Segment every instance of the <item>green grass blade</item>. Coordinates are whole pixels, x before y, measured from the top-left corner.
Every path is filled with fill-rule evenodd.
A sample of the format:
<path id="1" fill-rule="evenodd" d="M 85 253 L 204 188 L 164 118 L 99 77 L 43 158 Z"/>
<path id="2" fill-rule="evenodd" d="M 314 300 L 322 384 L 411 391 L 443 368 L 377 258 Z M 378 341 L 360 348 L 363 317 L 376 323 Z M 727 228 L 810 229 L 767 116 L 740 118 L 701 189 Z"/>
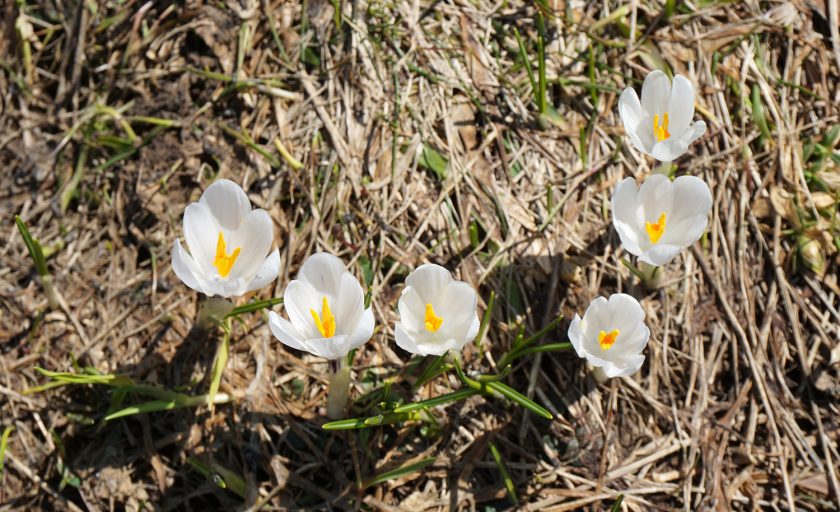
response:
<path id="1" fill-rule="evenodd" d="M 274 298 L 257 301 L 234 308 L 227 314 L 225 318 L 232 317 L 272 307 L 283 303 L 283 297 L 276 297 Z"/>
<path id="2" fill-rule="evenodd" d="M 622 504 L 624 498 L 624 494 L 620 494 L 616 500 L 611 508 L 611 512 L 619 512 L 621 504 Z"/>
<path id="3" fill-rule="evenodd" d="M 521 57 L 525 65 L 526 71 L 532 88 L 533 94 L 537 95 L 536 94 L 538 90 L 531 63 L 529 58 L 525 47 L 520 35 L 519 31 L 514 26 L 514 34 L 517 41 Z"/>
<path id="4" fill-rule="evenodd" d="M 3 472 L 4 468 L 5 456 L 9 438 L 15 427 L 14 425 L 8 425 L 4 430 L 2 436 L 0 439 L 0 477 L 2 477 Z"/>
<path id="5" fill-rule="evenodd" d="M 382 473 L 362 483 L 364 489 L 384 482 L 393 479 L 418 471 L 432 464 L 436 461 L 436 457 L 429 457 L 393 470 Z"/>
<path id="6" fill-rule="evenodd" d="M 490 452 L 501 474 L 508 496 L 509 500 L 515 508 L 518 504 L 518 499 L 514 483 L 495 444 L 490 441 L 489 446 Z"/>
<path id="7" fill-rule="evenodd" d="M 49 274 L 41 245 L 38 240 L 31 235 L 26 225 L 20 217 L 16 214 L 15 218 L 15 222 L 35 266 L 36 271 L 41 277 L 49 275 Z"/>
<path id="8" fill-rule="evenodd" d="M 459 390 L 433 398 L 400 406 L 394 409 L 394 413 L 402 413 L 411 412 L 434 407 L 436 406 L 470 397 L 479 393 L 479 391 L 471 388 L 464 388 Z"/>
<path id="9" fill-rule="evenodd" d="M 446 171 L 448 164 L 448 159 L 443 156 L 442 154 L 424 143 L 418 165 L 421 167 L 431 171 L 442 181 L 446 178 Z"/>
<path id="10" fill-rule="evenodd" d="M 508 386 L 499 382 L 490 381 L 485 383 L 487 387 L 495 391 L 520 405 L 525 408 L 546 419 L 553 420 L 553 415 L 547 410 L 526 397 Z"/>
<path id="11" fill-rule="evenodd" d="M 106 416 L 104 421 L 110 421 L 116 419 L 138 414 L 168 410 L 170 410 L 185 406 L 173 400 L 169 401 L 161 400 L 155 400 L 136 405 L 129 406 Z"/>
<path id="12" fill-rule="evenodd" d="M 479 330 L 477 335 L 475 339 L 475 346 L 479 347 L 485 335 L 489 325 L 491 319 L 495 301 L 495 292 L 491 291 L 486 310 L 481 322 Z"/>

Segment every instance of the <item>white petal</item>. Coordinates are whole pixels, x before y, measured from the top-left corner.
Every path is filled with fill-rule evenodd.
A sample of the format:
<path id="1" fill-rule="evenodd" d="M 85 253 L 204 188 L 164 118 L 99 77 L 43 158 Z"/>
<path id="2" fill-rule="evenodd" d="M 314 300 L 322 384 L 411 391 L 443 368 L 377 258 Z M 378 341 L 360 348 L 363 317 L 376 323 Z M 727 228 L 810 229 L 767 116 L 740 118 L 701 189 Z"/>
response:
<path id="1" fill-rule="evenodd" d="M 631 253 L 637 255 L 641 254 L 640 243 L 640 237 L 644 235 L 640 230 L 637 212 L 638 208 L 638 190 L 634 178 L 626 178 L 617 184 L 612 197 L 612 207 L 613 223 L 626 250 Z"/>
<path id="2" fill-rule="evenodd" d="M 676 257 L 683 248 L 679 246 L 660 243 L 649 248 L 643 255 L 639 257 L 639 261 L 645 262 L 655 266 L 663 266 L 667 264 Z"/>
<path id="3" fill-rule="evenodd" d="M 246 292 L 248 281 L 242 278 L 224 278 L 216 275 L 204 280 L 203 284 L 209 296 L 216 295 L 227 298 L 242 295 Z"/>
<path id="4" fill-rule="evenodd" d="M 465 339 L 465 344 L 474 341 L 477 335 L 480 328 L 481 323 L 479 319 L 477 312 L 467 332 Z"/>
<path id="5" fill-rule="evenodd" d="M 395 341 L 399 347 L 408 352 L 413 354 L 428 355 L 426 354 L 421 354 L 420 349 L 414 339 L 413 335 L 405 330 L 400 322 L 395 323 Z"/>
<path id="6" fill-rule="evenodd" d="M 636 131 L 644 116 L 639 98 L 635 90 L 631 87 L 627 87 L 621 93 L 618 104 L 619 113 L 626 131 L 631 132 Z"/>
<path id="7" fill-rule="evenodd" d="M 353 275 L 348 272 L 344 271 L 340 279 L 338 294 L 335 298 L 335 304 L 331 304 L 336 321 L 336 332 L 340 334 L 350 334 L 355 330 L 357 325 L 360 321 L 364 310 L 364 292 L 359 282 Z"/>
<path id="8" fill-rule="evenodd" d="M 624 250 L 636 256 L 640 256 L 645 251 L 637 241 L 640 235 L 636 227 L 632 227 L 624 222 L 614 220 L 614 226 L 620 238 Z M 649 245 L 646 240 L 644 244 Z"/>
<path id="9" fill-rule="evenodd" d="M 651 117 L 655 114 L 659 115 L 661 120 L 662 114 L 666 111 L 671 94 L 671 85 L 668 76 L 663 72 L 659 70 L 655 70 L 647 75 L 643 84 L 641 96 L 641 103 L 642 109 L 646 115 Z"/>
<path id="10" fill-rule="evenodd" d="M 375 321 L 372 309 L 368 308 L 362 312 L 356 325 L 355 330 L 353 330 L 349 337 L 349 341 L 351 348 L 355 348 L 365 343 L 371 339 L 375 326 Z"/>
<path id="11" fill-rule="evenodd" d="M 400 315 L 400 321 L 405 329 L 414 332 L 424 329 L 425 313 L 425 305 L 419 295 L 415 288 L 409 286 L 404 289 L 398 302 L 398 308 Z"/>
<path id="12" fill-rule="evenodd" d="M 653 174 L 648 177 L 640 188 L 637 201 L 641 208 L 637 213 L 643 213 L 642 217 L 638 219 L 639 230 L 643 230 L 646 222 L 657 222 L 663 212 L 666 214 L 666 227 L 668 218 L 672 217 L 673 203 L 672 183 L 667 176 L 659 174 Z"/>
<path id="13" fill-rule="evenodd" d="M 644 362 L 645 356 L 640 354 L 619 362 L 611 362 L 601 367 L 607 377 L 612 378 L 629 376 L 638 371 Z"/>
<path id="14" fill-rule="evenodd" d="M 306 350 L 315 355 L 331 360 L 337 360 L 346 356 L 352 348 L 350 337 L 346 335 L 337 335 L 330 338 L 319 338 L 302 340 Z"/>
<path id="15" fill-rule="evenodd" d="M 440 310 L 436 310 L 436 314 L 443 319 L 442 329 L 446 324 L 460 326 L 469 324 L 476 315 L 477 307 L 477 295 L 473 287 L 463 281 L 453 281 L 447 285 L 443 291 L 443 295 L 440 300 Z"/>
<path id="16" fill-rule="evenodd" d="M 639 323 L 634 330 L 627 332 L 619 345 L 618 340 L 609 352 L 615 352 L 616 359 L 625 359 L 638 354 L 644 349 L 648 342 L 650 334 L 649 328 L 643 323 Z M 623 331 L 621 335 L 625 335 Z"/>
<path id="17" fill-rule="evenodd" d="M 206 206 L 224 229 L 233 231 L 237 229 L 244 218 L 251 210 L 251 203 L 244 191 L 240 186 L 227 179 L 222 179 L 216 181 L 207 188 L 200 198 L 199 203 Z"/>
<path id="18" fill-rule="evenodd" d="M 215 250 L 220 230 L 218 223 L 208 208 L 200 203 L 191 203 L 186 207 L 183 220 L 184 236 L 190 253 L 198 266 L 201 270 L 203 275 L 208 276 L 218 273 L 213 265 Z"/>
<path id="19" fill-rule="evenodd" d="M 291 322 L 300 332 L 302 338 L 316 338 L 322 336 L 318 330 L 311 313 L 311 309 L 321 314 L 323 299 L 324 296 L 318 294 L 307 281 L 293 280 L 287 286 L 284 292 L 284 306 Z"/>
<path id="20" fill-rule="evenodd" d="M 673 137 L 656 143 L 653 147 L 651 154 L 652 157 L 661 162 L 671 162 L 675 160 L 686 152 L 688 148 L 688 143 L 680 138 Z"/>
<path id="21" fill-rule="evenodd" d="M 202 286 L 200 276 L 201 272 L 193 258 L 183 250 L 179 241 L 176 239 L 173 247 L 172 256 L 172 263 L 173 271 L 184 284 L 190 288 L 199 292 L 205 293 L 204 287 Z"/>
<path id="22" fill-rule="evenodd" d="M 638 301 L 630 295 L 622 293 L 617 293 L 610 296 L 608 300 L 610 312 L 610 323 L 613 329 L 618 329 L 623 333 L 630 334 L 645 318 L 645 313 Z"/>
<path id="23" fill-rule="evenodd" d="M 600 331 L 604 330 L 608 331 L 612 329 L 610 322 L 610 311 L 607 299 L 603 297 L 596 297 L 590 304 L 584 314 L 582 326 L 581 326 L 584 337 L 583 349 L 590 353 L 601 351 L 597 341 Z"/>
<path id="24" fill-rule="evenodd" d="M 307 347 L 301 342 L 301 335 L 294 325 L 273 311 L 269 311 L 269 326 L 272 333 L 281 343 L 297 350 L 307 351 Z"/>
<path id="25" fill-rule="evenodd" d="M 342 275 L 346 272 L 345 266 L 341 259 L 329 253 L 321 252 L 309 257 L 304 263 L 299 272 L 297 279 L 307 281 L 319 294 L 336 297 L 339 293 Z"/>
<path id="26" fill-rule="evenodd" d="M 689 125 L 693 119 L 695 108 L 695 95 L 692 83 L 685 77 L 679 74 L 674 77 L 671 87 L 671 92 L 668 104 L 667 111 L 669 115 L 669 125 L 668 130 L 673 137 L 680 137 L 688 129 Z"/>
<path id="27" fill-rule="evenodd" d="M 567 333 L 570 343 L 580 358 L 584 358 L 586 355 L 585 351 L 583 347 L 584 336 L 581 325 L 582 321 L 581 317 L 577 313 L 571 322 Z"/>
<path id="28" fill-rule="evenodd" d="M 237 230 L 231 234 L 230 238 L 227 242 L 227 252 L 232 253 L 236 247 L 240 248 L 240 254 L 232 266 L 228 277 L 242 277 L 249 281 L 258 273 L 268 254 L 273 241 L 273 226 L 270 216 L 265 210 L 257 209 L 247 214 L 243 219 Z"/>
<path id="29" fill-rule="evenodd" d="M 275 280 L 280 270 L 280 259 L 279 250 L 275 249 L 265 260 L 257 273 L 248 285 L 246 291 L 249 292 L 265 287 Z"/>
<path id="30" fill-rule="evenodd" d="M 450 272 L 443 267 L 435 264 L 423 264 L 408 275 L 406 279 L 406 285 L 410 286 L 416 290 L 424 304 L 429 303 L 436 305 L 435 303 L 443 294 L 446 287 L 453 279 Z"/>
<path id="31" fill-rule="evenodd" d="M 671 219 L 675 224 L 692 217 L 700 215 L 706 216 L 712 208 L 713 200 L 712 195 L 709 187 L 703 180 L 695 176 L 681 176 L 674 181 L 672 187 L 672 192 L 674 196 L 673 203 L 675 206 L 671 213 Z"/>
<path id="32" fill-rule="evenodd" d="M 706 123 L 702 120 L 696 122 L 689 126 L 687 130 L 679 137 L 689 145 L 701 137 L 705 133 L 706 129 Z"/>
<path id="33" fill-rule="evenodd" d="M 456 339 L 450 338 L 437 341 L 433 343 L 418 343 L 418 349 L 422 355 L 427 355 L 438 356 L 446 354 L 448 351 L 453 350 L 460 351 L 463 346 L 458 343 Z"/>
<path id="34" fill-rule="evenodd" d="M 708 217 L 704 215 L 700 215 L 684 220 L 674 226 L 668 226 L 660 241 L 660 243 L 686 248 L 698 241 L 706 230 L 708 223 Z"/>

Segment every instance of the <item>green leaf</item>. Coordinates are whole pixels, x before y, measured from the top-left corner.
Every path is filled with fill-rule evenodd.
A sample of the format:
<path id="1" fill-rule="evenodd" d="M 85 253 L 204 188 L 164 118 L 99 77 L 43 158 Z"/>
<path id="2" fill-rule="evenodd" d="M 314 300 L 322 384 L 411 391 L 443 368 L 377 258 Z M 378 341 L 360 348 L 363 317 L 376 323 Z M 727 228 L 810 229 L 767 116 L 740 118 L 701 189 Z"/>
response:
<path id="1" fill-rule="evenodd" d="M 484 383 L 487 387 L 537 414 L 542 417 L 549 420 L 553 419 L 553 415 L 547 410 L 526 397 L 508 386 L 500 382 L 491 381 Z"/>
<path id="2" fill-rule="evenodd" d="M 760 90 L 757 84 L 754 84 L 752 88 L 752 95 L 751 99 L 752 107 L 752 116 L 761 134 L 761 139 L 765 140 L 771 138 L 771 133 L 768 127 L 766 113 L 761 98 Z"/>
<path id="3" fill-rule="evenodd" d="M 221 341 L 217 350 L 212 369 L 211 381 L 208 393 L 208 403 L 212 409 L 220 384 L 223 373 L 228 360 L 231 330 L 230 319 L 227 318 L 223 327 L 224 333 Z"/>
<path id="4" fill-rule="evenodd" d="M 363 418 L 355 418 L 335 421 L 326 423 L 321 427 L 325 430 L 341 430 L 362 429 L 379 426 L 400 423 L 406 421 L 419 419 L 419 414 L 411 412 L 401 413 L 390 412 L 385 414 Z"/>
<path id="5" fill-rule="evenodd" d="M 47 276 L 49 274 L 41 245 L 38 240 L 31 235 L 26 225 L 20 217 L 16 214 L 15 218 L 15 222 L 22 237 L 35 266 L 36 272 L 41 276 Z"/>
<path id="6" fill-rule="evenodd" d="M 402 413 L 411 412 L 434 407 L 436 406 L 470 397 L 479 393 L 479 391 L 471 388 L 465 388 L 433 398 L 421 401 L 402 405 L 394 409 L 394 413 Z"/>
<path id="7" fill-rule="evenodd" d="M 424 168 L 433 172 L 437 175 L 438 179 L 442 181 L 446 178 L 446 171 L 448 164 L 448 159 L 446 158 L 440 153 L 426 144 L 425 143 L 418 163 L 420 167 Z"/>
<path id="8" fill-rule="evenodd" d="M 110 421 L 116 419 L 138 414 L 145 413 L 176 409 L 184 406 L 173 400 L 168 401 L 164 400 L 155 400 L 136 405 L 129 406 L 106 416 L 104 421 Z"/>
<path id="9" fill-rule="evenodd" d="M 621 504 L 622 504 L 624 498 L 624 494 L 619 494 L 618 498 L 616 500 L 611 508 L 611 512 L 619 512 Z"/>
<path id="10" fill-rule="evenodd" d="M 382 473 L 364 482 L 363 483 L 362 488 L 367 488 L 384 482 L 393 479 L 418 471 L 432 464 L 436 461 L 436 457 L 429 457 L 393 470 Z"/>
<path id="11" fill-rule="evenodd" d="M 260 300 L 234 308 L 227 314 L 225 318 L 232 317 L 239 315 L 272 307 L 283 303 L 283 297 L 276 297 L 270 299 Z"/>
<path id="12" fill-rule="evenodd" d="M 495 302 L 495 292 L 491 291 L 490 297 L 488 301 L 486 310 L 481 322 L 477 335 L 475 339 L 475 346 L 479 347 L 484 337 L 490 322 Z"/>
<path id="13" fill-rule="evenodd" d="M 2 476 L 4 468 L 6 450 L 7 448 L 9 438 L 12 432 L 15 428 L 15 425 L 8 425 L 4 430 L 2 436 L 0 439 L 0 476 Z"/>
<path id="14" fill-rule="evenodd" d="M 518 504 L 518 499 L 513 481 L 495 444 L 490 441 L 489 446 L 490 452 L 500 472 L 506 488 L 509 500 L 515 508 Z"/>

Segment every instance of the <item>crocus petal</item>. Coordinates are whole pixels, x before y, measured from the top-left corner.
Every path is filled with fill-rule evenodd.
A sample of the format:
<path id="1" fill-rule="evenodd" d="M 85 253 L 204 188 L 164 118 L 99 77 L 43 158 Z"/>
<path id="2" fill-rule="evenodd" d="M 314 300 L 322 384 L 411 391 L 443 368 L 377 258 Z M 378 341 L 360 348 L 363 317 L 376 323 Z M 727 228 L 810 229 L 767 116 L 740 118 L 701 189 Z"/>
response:
<path id="1" fill-rule="evenodd" d="M 466 335 L 465 344 L 475 340 L 476 337 L 480 328 L 481 323 L 477 314 L 476 313 L 471 323 Z"/>
<path id="2" fill-rule="evenodd" d="M 203 275 L 209 276 L 217 272 L 212 263 L 215 256 L 215 251 L 220 228 L 216 219 L 205 205 L 198 203 L 191 203 L 185 209 L 183 221 L 184 236 L 190 253 L 201 270 Z"/>
<path id="3" fill-rule="evenodd" d="M 398 309 L 400 316 L 400 321 L 405 329 L 414 332 L 421 331 L 424 327 L 424 311 L 425 305 L 416 289 L 412 287 L 408 287 L 404 289 L 398 302 Z"/>
<path id="4" fill-rule="evenodd" d="M 692 83 L 685 77 L 679 74 L 674 77 L 671 87 L 671 92 L 667 108 L 669 116 L 669 131 L 673 136 L 680 137 L 688 128 L 693 118 L 695 109 L 695 95 Z"/>
<path id="5" fill-rule="evenodd" d="M 275 249 L 263 262 L 259 270 L 247 287 L 246 292 L 253 291 L 265 287 L 275 280 L 280 270 L 280 259 L 279 250 Z"/>
<path id="6" fill-rule="evenodd" d="M 576 314 L 570 324 L 568 331 L 568 337 L 571 344 L 579 357 L 583 358 L 586 354 L 583 348 L 584 334 L 581 327 L 582 321 L 581 317 Z"/>
<path id="7" fill-rule="evenodd" d="M 610 311 L 608 301 L 605 297 L 596 297 L 590 304 L 584 314 L 582 328 L 585 340 L 589 341 L 593 339 L 597 339 L 600 330 L 609 324 L 610 316 Z M 584 348 L 590 350 L 586 343 L 584 343 Z"/>
<path id="8" fill-rule="evenodd" d="M 614 191 L 611 202 L 612 206 L 613 222 L 618 232 L 625 249 L 634 254 L 640 254 L 639 241 L 637 233 L 639 221 L 637 214 L 637 204 L 638 190 L 634 178 L 626 178 L 618 183 Z"/>
<path id="9" fill-rule="evenodd" d="M 707 127 L 704 121 L 700 120 L 692 124 L 688 128 L 683 134 L 681 138 L 683 140 L 689 145 L 701 137 L 705 132 Z"/>
<path id="10" fill-rule="evenodd" d="M 404 350 L 412 354 L 420 354 L 420 350 L 417 344 L 409 333 L 405 330 L 400 322 L 395 323 L 395 340 L 398 346 Z"/>
<path id="11" fill-rule="evenodd" d="M 641 208 L 637 213 L 643 213 L 642 217 L 638 219 L 639 230 L 644 229 L 645 221 L 656 222 L 662 213 L 666 213 L 666 218 L 671 218 L 674 204 L 672 190 L 672 182 L 667 176 L 659 174 L 655 174 L 648 177 L 640 187 L 637 201 Z M 644 236 L 647 242 L 647 235 L 639 235 Z"/>
<path id="12" fill-rule="evenodd" d="M 622 120 L 625 130 L 634 146 L 638 150 L 642 152 L 648 151 L 637 133 L 644 118 L 641 104 L 637 94 L 634 89 L 628 87 L 622 92 L 618 103 L 620 116 Z"/>
<path id="13" fill-rule="evenodd" d="M 336 335 L 330 338 L 314 338 L 301 340 L 305 350 L 317 356 L 332 360 L 337 360 L 346 356 L 352 348 L 349 335 Z"/>
<path id="14" fill-rule="evenodd" d="M 335 303 L 332 306 L 336 321 L 337 332 L 343 334 L 351 334 L 351 329 L 353 329 L 359 321 L 364 309 L 364 292 L 359 282 L 351 273 L 344 271 L 340 279 L 339 289 L 335 299 Z"/>
<path id="15" fill-rule="evenodd" d="M 667 264 L 676 257 L 683 248 L 676 245 L 665 244 L 660 242 L 660 243 L 649 248 L 643 255 L 639 257 L 639 261 L 645 262 L 655 266 L 663 266 Z"/>
<path id="16" fill-rule="evenodd" d="M 360 346 L 370 340 L 374 331 L 375 325 L 375 321 L 372 309 L 368 308 L 362 312 L 357 321 L 356 327 L 349 336 L 349 344 L 351 349 Z"/>
<path id="17" fill-rule="evenodd" d="M 297 350 L 307 351 L 307 349 L 301 340 L 301 334 L 294 325 L 273 311 L 269 311 L 269 326 L 272 333 L 281 343 Z"/>
<path id="18" fill-rule="evenodd" d="M 435 264 L 424 264 L 413 271 L 406 279 L 406 285 L 415 289 L 424 303 L 433 302 L 433 299 L 440 296 L 447 285 L 453 281 L 451 273 L 443 267 Z"/>
<path id="19" fill-rule="evenodd" d="M 310 338 L 316 338 L 321 336 L 314 321 L 310 309 L 321 313 L 324 295 L 320 295 L 309 283 L 301 280 L 293 280 L 287 286 L 284 292 L 284 307 L 292 323 L 300 332 L 303 339 Z M 329 303 L 333 297 L 327 297 Z"/>
<path id="20" fill-rule="evenodd" d="M 173 246 L 172 257 L 172 264 L 173 270 L 179 279 L 187 286 L 192 289 L 202 293 L 206 293 L 200 279 L 201 271 L 192 257 L 184 251 L 178 239 L 176 239 Z"/>
<path id="21" fill-rule="evenodd" d="M 224 229 L 233 231 L 237 229 L 242 221 L 251 211 L 251 203 L 244 191 L 240 186 L 227 179 L 222 179 L 216 181 L 207 188 L 200 198 L 199 203 L 206 206 Z"/>
<path id="22" fill-rule="evenodd" d="M 231 252 L 237 247 L 241 250 L 230 271 L 229 277 L 242 277 L 249 281 L 255 276 L 263 264 L 272 244 L 273 234 L 273 225 L 269 215 L 265 210 L 257 209 L 248 213 L 243 219 L 237 231 L 233 232 L 228 243 L 227 251 Z"/>
<path id="23" fill-rule="evenodd" d="M 658 142 L 653 147 L 651 153 L 652 157 L 661 162 L 672 162 L 685 153 L 688 149 L 688 143 L 680 138 L 672 137 L 668 139 Z"/>
<path id="24" fill-rule="evenodd" d="M 674 209 L 672 217 L 674 223 L 678 223 L 683 220 L 689 218 L 699 215 L 707 215 L 712 207 L 713 201 L 711 192 L 707 184 L 701 179 L 695 176 L 682 176 L 674 180 L 672 187 L 673 198 L 673 203 L 680 206 Z"/>
<path id="25" fill-rule="evenodd" d="M 641 96 L 641 105 L 644 112 L 651 116 L 655 114 L 661 115 L 666 111 L 671 94 L 671 85 L 668 76 L 663 72 L 659 70 L 655 70 L 647 75 L 643 84 Z M 651 124 L 651 132 L 653 128 Z"/>
<path id="26" fill-rule="evenodd" d="M 329 253 L 321 252 L 311 256 L 305 261 L 298 274 L 298 279 L 306 281 L 319 293 L 331 296 L 337 296 L 340 288 L 342 275 L 346 272 L 346 268 L 341 259 Z"/>
<path id="27" fill-rule="evenodd" d="M 630 295 L 622 293 L 611 294 L 608 300 L 611 324 L 617 329 L 628 334 L 639 324 L 645 320 L 645 313 L 638 301 Z"/>
<path id="28" fill-rule="evenodd" d="M 623 377 L 631 375 L 639 370 L 644 362 L 645 356 L 641 354 L 631 357 L 626 360 L 619 362 L 609 362 L 601 368 L 605 375 L 610 378 Z"/>
<path id="29" fill-rule="evenodd" d="M 470 322 L 472 317 L 474 317 L 477 305 L 477 295 L 474 288 L 462 281 L 451 282 L 443 291 L 442 298 L 442 309 L 437 313 L 444 318 L 444 327 L 446 323 L 458 325 L 462 325 Z"/>

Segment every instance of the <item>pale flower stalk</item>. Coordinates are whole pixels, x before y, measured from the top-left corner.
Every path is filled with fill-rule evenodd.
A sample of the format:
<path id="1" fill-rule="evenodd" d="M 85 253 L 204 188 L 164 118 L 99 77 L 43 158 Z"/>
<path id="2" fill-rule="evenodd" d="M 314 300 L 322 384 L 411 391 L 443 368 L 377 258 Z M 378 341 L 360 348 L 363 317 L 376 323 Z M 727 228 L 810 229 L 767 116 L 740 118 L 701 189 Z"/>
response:
<path id="1" fill-rule="evenodd" d="M 239 296 L 266 286 L 274 280 L 279 272 L 280 258 L 278 250 L 270 251 L 273 240 L 273 226 L 269 214 L 263 209 L 251 209 L 251 202 L 241 187 L 229 180 L 223 179 L 215 182 L 205 190 L 198 202 L 188 205 L 183 215 L 184 235 L 189 253 L 184 250 L 179 240 L 175 240 L 172 255 L 173 270 L 185 285 L 210 297 L 217 295 L 226 298 Z"/>
<path id="2" fill-rule="evenodd" d="M 711 191 L 704 181 L 694 176 L 681 176 L 672 181 L 667 176 L 654 174 L 648 177 L 639 188 L 633 178 L 627 178 L 618 183 L 612 197 L 612 211 L 613 223 L 625 250 L 638 257 L 640 262 L 660 267 L 670 262 L 683 250 L 698 240 L 706 230 L 712 199 Z"/>
<path id="3" fill-rule="evenodd" d="M 701 137 L 706 132 L 706 124 L 702 120 L 692 123 L 695 111 L 695 94 L 693 84 L 682 75 L 676 75 L 672 83 L 664 72 L 656 70 L 648 74 L 642 86 L 641 100 L 634 89 L 629 87 L 622 92 L 618 102 L 620 116 L 630 141 L 636 149 L 664 163 L 659 169 L 669 169 L 671 162 L 686 152 L 690 144 Z"/>
<path id="4" fill-rule="evenodd" d="M 423 264 L 406 277 L 406 286 L 398 302 L 400 319 L 395 326 L 395 337 L 397 345 L 412 354 L 441 356 L 451 350 L 460 352 L 466 344 L 475 338 L 479 329 L 480 323 L 477 311 L 477 295 L 475 289 L 463 281 L 454 280 L 450 272 L 443 267 L 433 264 Z"/>
<path id="5" fill-rule="evenodd" d="M 570 325 L 568 332 L 569 340 L 580 358 L 585 358 L 600 373 L 609 378 L 629 376 L 638 371 L 646 358 L 642 353 L 649 339 L 650 331 L 644 322 L 645 314 L 639 302 L 630 295 L 619 293 L 611 295 L 608 299 L 599 296 L 590 305 L 582 318 L 576 314 Z"/>
<path id="6" fill-rule="evenodd" d="M 288 321 L 273 311 L 269 312 L 269 326 L 274 336 L 284 345 L 328 359 L 331 365 L 330 394 L 328 401 L 328 415 L 334 419 L 342 416 L 346 401 L 350 378 L 349 369 L 343 365 L 349 352 L 365 343 L 371 338 L 374 328 L 374 318 L 371 308 L 364 308 L 364 292 L 359 282 L 345 267 L 343 262 L 335 256 L 327 253 L 318 253 L 309 257 L 302 266 L 296 279 L 289 283 L 284 293 L 284 307 L 289 317 Z"/>

